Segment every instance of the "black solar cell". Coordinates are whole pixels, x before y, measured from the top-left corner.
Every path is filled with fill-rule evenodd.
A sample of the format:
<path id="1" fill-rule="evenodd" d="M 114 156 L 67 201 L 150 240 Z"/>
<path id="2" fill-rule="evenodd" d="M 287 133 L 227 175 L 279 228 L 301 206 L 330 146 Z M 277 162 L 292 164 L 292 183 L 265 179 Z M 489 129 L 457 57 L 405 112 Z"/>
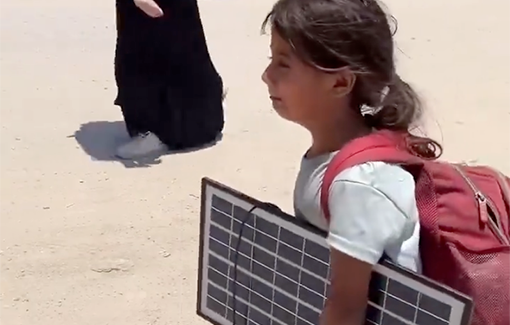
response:
<path id="1" fill-rule="evenodd" d="M 236 314 L 235 324 L 281 325 L 318 324 L 320 313 L 325 303 L 329 274 L 329 250 L 323 233 L 265 204 L 213 181 L 204 179 L 202 186 L 202 201 L 200 263 L 197 310 L 200 315 L 218 325 L 234 324 L 234 309 Z M 371 283 L 366 324 L 373 325 L 464 325 L 468 324 L 471 312 L 471 303 L 469 299 L 388 262 L 384 262 L 375 268 Z"/>

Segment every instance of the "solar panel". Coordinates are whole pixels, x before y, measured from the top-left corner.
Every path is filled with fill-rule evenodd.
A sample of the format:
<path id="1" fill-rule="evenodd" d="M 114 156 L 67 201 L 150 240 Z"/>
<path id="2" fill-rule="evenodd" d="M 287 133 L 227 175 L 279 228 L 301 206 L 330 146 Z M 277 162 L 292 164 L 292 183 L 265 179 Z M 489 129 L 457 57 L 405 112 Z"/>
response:
<path id="1" fill-rule="evenodd" d="M 198 278 L 197 313 L 215 325 L 269 325 L 319 325 L 319 317 L 324 304 L 329 282 L 329 250 L 325 238 L 325 233 L 283 212 L 275 206 L 257 200 L 205 177 L 202 181 L 199 265 Z M 473 304 L 467 297 L 387 261 L 383 261 L 375 266 L 371 282 L 366 318 L 366 325 L 469 325 Z"/>

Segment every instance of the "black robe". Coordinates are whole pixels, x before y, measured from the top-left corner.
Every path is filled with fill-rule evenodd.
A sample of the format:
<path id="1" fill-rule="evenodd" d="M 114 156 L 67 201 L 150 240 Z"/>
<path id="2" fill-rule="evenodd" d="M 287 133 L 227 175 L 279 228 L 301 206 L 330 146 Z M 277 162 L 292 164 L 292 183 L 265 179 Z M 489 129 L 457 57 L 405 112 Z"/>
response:
<path id="1" fill-rule="evenodd" d="M 118 91 L 115 104 L 121 107 L 128 132 L 131 136 L 149 131 L 154 133 L 171 149 L 185 149 L 203 145 L 215 141 L 223 129 L 224 121 L 222 102 L 223 98 L 223 86 L 221 78 L 212 63 L 207 47 L 196 0 L 157 0 L 165 15 L 160 18 L 151 18 L 135 6 L 132 0 L 116 0 L 117 16 L 117 41 L 115 55 L 115 75 Z"/>

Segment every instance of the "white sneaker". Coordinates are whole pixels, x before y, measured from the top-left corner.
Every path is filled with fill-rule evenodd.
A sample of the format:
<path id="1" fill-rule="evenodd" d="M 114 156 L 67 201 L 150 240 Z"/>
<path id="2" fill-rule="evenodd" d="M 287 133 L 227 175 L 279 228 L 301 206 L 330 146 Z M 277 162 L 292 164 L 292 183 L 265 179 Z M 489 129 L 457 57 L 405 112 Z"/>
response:
<path id="1" fill-rule="evenodd" d="M 131 159 L 145 156 L 159 152 L 167 151 L 167 146 L 161 142 L 159 138 L 153 133 L 147 132 L 148 133 L 141 134 L 132 139 L 130 142 L 121 146 L 117 149 L 116 156 L 123 159 Z"/>

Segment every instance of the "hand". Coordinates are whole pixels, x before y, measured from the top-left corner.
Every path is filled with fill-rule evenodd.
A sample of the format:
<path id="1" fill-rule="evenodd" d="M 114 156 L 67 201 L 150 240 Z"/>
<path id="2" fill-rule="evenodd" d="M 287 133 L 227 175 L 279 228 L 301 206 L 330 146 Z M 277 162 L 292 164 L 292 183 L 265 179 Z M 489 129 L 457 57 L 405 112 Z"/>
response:
<path id="1" fill-rule="evenodd" d="M 153 18 L 157 18 L 163 16 L 163 12 L 162 10 L 154 0 L 133 0 L 135 5 L 146 14 L 149 16 Z"/>

